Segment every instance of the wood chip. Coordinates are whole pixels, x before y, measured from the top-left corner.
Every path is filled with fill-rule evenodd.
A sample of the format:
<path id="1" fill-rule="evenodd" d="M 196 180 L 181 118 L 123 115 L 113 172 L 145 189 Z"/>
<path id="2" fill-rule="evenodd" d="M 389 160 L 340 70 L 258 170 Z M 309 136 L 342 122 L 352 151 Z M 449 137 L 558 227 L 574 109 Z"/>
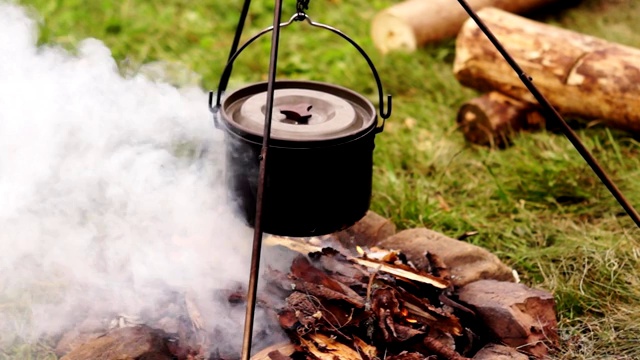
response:
<path id="1" fill-rule="evenodd" d="M 367 343 L 363 340 L 357 337 L 354 337 L 354 345 L 360 354 L 361 354 L 364 359 L 372 360 L 378 358 L 378 352 L 376 347 Z"/>
<path id="2" fill-rule="evenodd" d="M 362 360 L 362 358 L 356 350 L 336 339 L 332 338 L 320 333 L 311 333 L 306 336 L 299 338 L 301 344 L 307 351 L 320 360 L 334 360 L 338 359 L 343 360 Z"/>
<path id="3" fill-rule="evenodd" d="M 439 289 L 445 289 L 449 287 L 450 283 L 448 281 L 423 272 L 406 270 L 397 265 L 393 265 L 387 264 L 374 260 L 355 258 L 350 258 L 350 261 L 367 267 L 371 269 L 375 269 L 401 278 L 433 286 Z"/>

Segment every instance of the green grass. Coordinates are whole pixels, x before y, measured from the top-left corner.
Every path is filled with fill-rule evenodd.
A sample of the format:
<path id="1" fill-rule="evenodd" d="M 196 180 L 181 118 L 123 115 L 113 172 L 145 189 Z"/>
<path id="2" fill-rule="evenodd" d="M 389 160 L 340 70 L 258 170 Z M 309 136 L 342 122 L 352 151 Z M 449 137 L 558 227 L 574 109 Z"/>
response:
<path id="1" fill-rule="evenodd" d="M 557 300 L 563 343 L 558 359 L 640 359 L 640 233 L 563 135 L 548 133 L 525 134 L 515 138 L 513 148 L 494 150 L 467 145 L 457 130 L 454 118 L 459 105 L 477 93 L 459 86 L 452 73 L 454 40 L 425 48 L 413 54 L 393 53 L 383 57 L 376 52 L 369 37 L 369 23 L 376 12 L 394 2 L 390 0 L 312 1 L 309 13 L 313 19 L 339 28 L 357 40 L 371 56 L 380 73 L 386 92 L 394 94 L 394 113 L 376 142 L 373 210 L 391 218 L 401 228 L 424 226 L 455 236 L 474 229 L 480 233 L 469 240 L 492 251 L 519 271 L 525 283 L 553 291 Z M 242 1 L 132 1 L 31 0 L 20 2 L 34 7 L 43 19 L 41 42 L 61 44 L 70 50 L 86 36 L 104 40 L 123 69 L 136 70 L 141 64 L 158 60 L 176 62 L 201 75 L 203 89 L 215 89 L 226 60 Z M 279 63 L 279 77 L 321 80 L 346 86 L 377 100 L 375 84 L 365 63 L 347 43 L 328 32 L 297 24 L 283 30 Z M 634 0 L 585 0 L 579 6 L 553 13 L 537 15 L 536 19 L 640 48 L 640 3 Z M 583 127 L 577 132 L 636 207 L 640 205 L 640 143 L 627 134 L 601 127 Z M 268 35 L 246 50 L 234 68 L 231 87 L 266 79 L 270 43 Z M 255 0 L 252 6 L 244 38 L 271 24 L 272 1 Z M 49 354 L 28 348 L 24 355 L 7 358 L 48 359 Z M 294 11 L 294 1 L 285 0 L 285 19 Z"/>

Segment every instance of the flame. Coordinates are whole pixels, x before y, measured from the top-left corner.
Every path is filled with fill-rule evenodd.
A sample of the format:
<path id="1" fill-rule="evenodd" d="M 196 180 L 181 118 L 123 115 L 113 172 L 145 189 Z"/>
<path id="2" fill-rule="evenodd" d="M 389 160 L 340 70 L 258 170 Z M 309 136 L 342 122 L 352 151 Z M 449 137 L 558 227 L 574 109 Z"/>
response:
<path id="1" fill-rule="evenodd" d="M 402 308 L 404 309 L 401 309 L 400 313 L 408 323 L 417 323 L 418 321 L 418 320 L 411 318 L 408 317 L 409 313 L 408 309 L 406 308 Z"/>
<path id="2" fill-rule="evenodd" d="M 356 251 L 357 251 L 360 256 L 361 254 L 361 256 L 365 254 L 365 252 L 360 246 L 356 246 Z"/>

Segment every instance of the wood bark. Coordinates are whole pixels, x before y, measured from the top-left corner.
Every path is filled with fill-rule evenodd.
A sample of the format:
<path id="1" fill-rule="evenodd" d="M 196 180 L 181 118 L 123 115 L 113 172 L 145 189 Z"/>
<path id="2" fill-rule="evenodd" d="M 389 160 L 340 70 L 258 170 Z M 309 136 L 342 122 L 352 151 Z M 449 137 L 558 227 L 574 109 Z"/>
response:
<path id="1" fill-rule="evenodd" d="M 494 8 L 480 10 L 479 15 L 527 75 L 531 77 L 539 90 L 559 112 L 565 115 L 591 119 L 598 119 L 609 126 L 636 133 L 640 132 L 640 50 L 571 31 L 533 21 Z M 514 98 L 532 103 L 536 101 L 513 70 L 473 22 L 467 21 L 457 37 L 454 71 L 456 77 L 463 85 L 483 91 L 498 91 Z"/>
<path id="2" fill-rule="evenodd" d="M 423 345 L 431 352 L 435 354 L 440 358 L 451 360 L 470 360 L 470 359 L 459 354 L 452 349 L 434 339 L 426 336 L 423 340 Z"/>
<path id="3" fill-rule="evenodd" d="M 479 280 L 460 288 L 457 293 L 459 301 L 467 305 L 474 310 L 486 328 L 484 332 L 491 336 L 500 343 L 517 349 L 532 356 L 537 359 L 547 358 L 550 350 L 557 348 L 559 339 L 557 331 L 556 305 L 553 294 L 542 290 L 529 288 L 525 285 L 491 280 Z"/>
<path id="4" fill-rule="evenodd" d="M 167 345 L 166 339 L 169 337 L 164 331 L 150 328 L 146 326 L 119 328 L 79 346 L 64 356 L 63 355 L 62 360 L 84 360 L 88 359 L 101 360 L 119 359 L 126 360 L 132 360 L 142 358 L 170 360 L 173 355 Z"/>
<path id="5" fill-rule="evenodd" d="M 383 53 L 393 50 L 406 50 L 413 51 L 424 44 L 455 36 L 468 16 L 464 10 L 457 1 L 445 0 L 409 0 L 396 4 L 378 13 L 373 19 L 371 33 L 376 47 Z M 469 4 L 476 10 L 487 7 L 495 7 L 517 13 L 523 13 L 553 2 L 557 0 L 468 0 Z"/>
<path id="6" fill-rule="evenodd" d="M 537 107 L 530 103 L 514 99 L 497 92 L 491 92 L 471 100 L 461 106 L 457 116 L 457 122 L 467 141 L 475 144 L 502 148 L 509 145 L 514 134 L 521 131 L 541 129 L 545 127 L 545 122 Z"/>

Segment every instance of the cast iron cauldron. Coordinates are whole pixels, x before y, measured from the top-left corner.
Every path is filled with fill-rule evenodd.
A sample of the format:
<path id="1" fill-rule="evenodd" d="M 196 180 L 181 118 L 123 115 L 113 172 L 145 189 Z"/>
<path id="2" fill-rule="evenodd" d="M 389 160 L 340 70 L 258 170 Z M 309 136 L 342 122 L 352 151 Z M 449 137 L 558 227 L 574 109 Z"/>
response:
<path id="1" fill-rule="evenodd" d="M 271 234 L 298 237 L 322 235 L 347 228 L 363 217 L 369 208 L 372 189 L 373 154 L 375 135 L 383 130 L 384 123 L 378 127 L 378 117 L 372 103 L 360 94 L 340 86 L 320 82 L 287 80 L 275 82 L 268 169 L 263 202 L 263 231 Z M 228 94 L 222 102 L 220 89 L 217 104 L 212 109 L 217 127 L 225 130 L 226 178 L 232 199 L 241 215 L 252 227 L 255 220 L 259 167 L 266 108 L 267 86 L 266 82 L 249 85 Z M 366 59 L 379 86 L 381 116 L 385 120 L 390 114 L 390 96 L 387 103 L 388 109 L 383 113 L 383 98 L 379 77 L 371 61 L 361 48 L 338 30 L 311 21 L 305 14 L 301 16 L 313 25 L 329 29 L 351 42 Z M 244 48 L 259 36 L 272 29 L 268 28 L 250 40 L 231 58 L 223 75 L 229 77 L 230 65 Z M 301 15 L 294 15 L 285 27 Z"/>

